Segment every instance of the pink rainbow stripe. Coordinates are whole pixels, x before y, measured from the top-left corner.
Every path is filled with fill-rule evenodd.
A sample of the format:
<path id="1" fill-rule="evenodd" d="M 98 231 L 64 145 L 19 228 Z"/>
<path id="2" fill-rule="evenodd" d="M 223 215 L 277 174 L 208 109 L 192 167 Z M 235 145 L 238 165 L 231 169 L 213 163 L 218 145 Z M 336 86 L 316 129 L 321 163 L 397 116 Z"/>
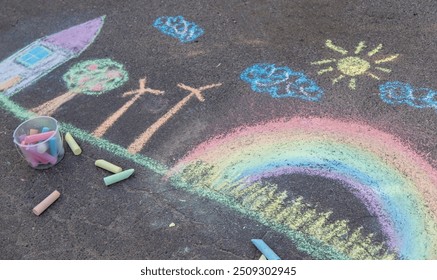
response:
<path id="1" fill-rule="evenodd" d="M 437 172 L 429 163 L 398 139 L 387 133 L 375 129 L 365 124 L 322 118 L 293 118 L 277 120 L 249 127 L 240 127 L 229 133 L 215 137 L 201 144 L 180 161 L 170 172 L 174 173 L 180 171 L 189 164 L 198 161 L 202 161 L 215 167 L 219 171 L 213 183 L 253 181 L 265 177 L 298 172 L 310 174 L 318 173 L 330 178 L 337 178 L 350 187 L 351 192 L 363 201 L 370 213 L 377 215 L 390 247 L 395 248 L 401 258 L 412 259 L 437 259 Z"/>

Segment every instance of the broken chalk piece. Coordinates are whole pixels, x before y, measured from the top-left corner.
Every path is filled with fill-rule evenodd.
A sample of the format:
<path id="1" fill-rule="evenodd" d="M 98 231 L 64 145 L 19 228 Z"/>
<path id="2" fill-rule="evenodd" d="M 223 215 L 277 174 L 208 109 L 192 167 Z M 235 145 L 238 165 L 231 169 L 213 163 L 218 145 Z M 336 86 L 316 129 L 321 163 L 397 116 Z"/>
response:
<path id="1" fill-rule="evenodd" d="M 80 155 L 82 151 L 78 144 L 77 143 L 68 131 L 65 135 L 65 139 L 68 144 L 70 148 L 73 152 L 76 155 Z"/>
<path id="2" fill-rule="evenodd" d="M 170 229 L 171 228 L 176 226 L 176 224 L 174 223 L 170 223 L 172 224 L 169 224 Z"/>
<path id="3" fill-rule="evenodd" d="M 113 173 L 118 173 L 122 171 L 122 168 L 111 163 L 107 161 L 100 159 L 95 161 L 95 166 L 102 168 Z"/>
<path id="4" fill-rule="evenodd" d="M 55 190 L 47 197 L 36 206 L 34 207 L 32 211 L 35 215 L 39 216 L 42 213 L 52 204 L 60 197 L 60 193 L 56 190 Z"/>
<path id="5" fill-rule="evenodd" d="M 280 258 L 265 242 L 261 239 L 252 239 L 251 241 L 266 258 L 268 260 L 280 260 Z"/>
<path id="6" fill-rule="evenodd" d="M 267 259 L 262 253 L 259 259 L 260 260 L 267 260 Z"/>
<path id="7" fill-rule="evenodd" d="M 104 182 L 106 186 L 113 184 L 128 178 L 134 173 L 134 169 L 130 169 L 123 171 L 106 177 L 104 178 Z"/>

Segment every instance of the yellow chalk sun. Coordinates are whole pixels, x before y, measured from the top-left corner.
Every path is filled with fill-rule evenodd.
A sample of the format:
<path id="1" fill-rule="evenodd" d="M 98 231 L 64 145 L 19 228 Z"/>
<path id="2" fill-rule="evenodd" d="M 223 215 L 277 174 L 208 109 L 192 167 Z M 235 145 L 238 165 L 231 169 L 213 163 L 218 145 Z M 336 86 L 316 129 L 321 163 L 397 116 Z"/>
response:
<path id="1" fill-rule="evenodd" d="M 339 73 L 339 75 L 332 79 L 333 86 L 341 80 L 347 77 L 350 77 L 348 87 L 354 91 L 356 88 L 356 80 L 358 76 L 364 75 L 380 81 L 380 77 L 370 71 L 373 69 L 386 73 L 390 73 L 392 70 L 388 68 L 378 66 L 378 65 L 395 60 L 399 55 L 397 54 L 388 56 L 384 58 L 376 60 L 372 60 L 372 56 L 378 53 L 382 48 L 382 44 L 380 44 L 375 48 L 366 53 L 367 55 L 363 54 L 363 50 L 367 47 L 364 41 L 360 42 L 355 49 L 354 54 L 351 56 L 347 50 L 333 44 L 332 40 L 327 40 L 325 44 L 328 48 L 344 56 L 345 57 L 339 59 L 331 58 L 317 61 L 310 63 L 313 65 L 323 65 L 335 63 L 335 66 Z M 332 72 L 336 69 L 332 66 L 328 66 L 327 68 L 322 69 L 317 73 L 320 75 L 331 72 Z"/>

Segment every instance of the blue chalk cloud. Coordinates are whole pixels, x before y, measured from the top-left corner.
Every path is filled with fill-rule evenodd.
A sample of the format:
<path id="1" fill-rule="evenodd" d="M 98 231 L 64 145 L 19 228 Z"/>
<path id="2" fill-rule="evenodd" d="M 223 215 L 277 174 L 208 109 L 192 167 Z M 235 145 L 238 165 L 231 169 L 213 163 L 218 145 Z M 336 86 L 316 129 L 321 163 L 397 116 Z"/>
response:
<path id="1" fill-rule="evenodd" d="M 199 37 L 204 34 L 204 30 L 194 23 L 189 21 L 185 20 L 183 16 L 179 16 L 171 17 L 164 16 L 156 19 L 153 26 L 165 34 L 171 36 L 180 40 L 181 42 L 186 43 L 191 42 L 195 40 Z"/>
<path id="2" fill-rule="evenodd" d="M 251 86 L 253 91 L 261 93 L 268 93 L 274 98 L 294 97 L 309 101 L 319 101 L 322 97 L 324 93 L 322 89 L 312 80 L 307 77 L 304 73 L 294 71 L 288 67 L 278 67 L 273 64 L 261 63 L 263 64 L 256 64 L 246 69 L 241 73 L 240 78 Z"/>
<path id="3" fill-rule="evenodd" d="M 433 108 L 437 109 L 437 91 L 429 88 L 416 88 L 409 84 L 396 81 L 394 82 L 387 82 L 379 86 L 380 94 L 381 99 L 385 102 L 389 104 L 394 105 L 406 104 L 413 107 L 418 108 Z"/>

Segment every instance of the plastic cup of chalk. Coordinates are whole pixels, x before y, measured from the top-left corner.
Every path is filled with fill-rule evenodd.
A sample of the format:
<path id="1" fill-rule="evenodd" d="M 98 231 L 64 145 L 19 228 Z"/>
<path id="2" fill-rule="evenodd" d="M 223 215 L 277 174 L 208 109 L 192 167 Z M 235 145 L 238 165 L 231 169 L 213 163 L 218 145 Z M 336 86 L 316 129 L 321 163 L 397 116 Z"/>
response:
<path id="1" fill-rule="evenodd" d="M 15 130 L 13 134 L 13 140 L 20 153 L 30 165 L 32 167 L 36 169 L 46 169 L 51 167 L 61 161 L 64 156 L 63 142 L 59 130 L 58 122 L 54 118 L 46 116 L 40 116 L 28 120 L 20 124 Z"/>

